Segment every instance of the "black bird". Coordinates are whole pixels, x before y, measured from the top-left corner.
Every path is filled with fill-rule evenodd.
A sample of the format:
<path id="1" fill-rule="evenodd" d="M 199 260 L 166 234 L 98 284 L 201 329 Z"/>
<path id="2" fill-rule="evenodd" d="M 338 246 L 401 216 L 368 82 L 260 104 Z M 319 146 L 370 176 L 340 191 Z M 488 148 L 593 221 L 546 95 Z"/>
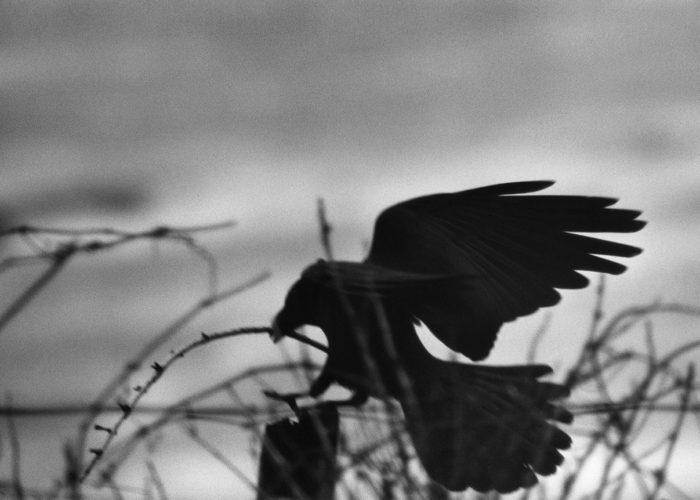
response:
<path id="1" fill-rule="evenodd" d="M 449 489 L 508 492 L 537 483 L 537 475 L 552 474 L 564 459 L 558 450 L 569 448 L 572 439 L 551 422 L 571 423 L 572 414 L 553 402 L 568 395 L 567 387 L 537 380 L 553 371 L 548 365 L 488 366 L 442 361 L 427 353 L 413 327 L 420 321 L 447 346 L 477 362 L 487 357 L 502 324 L 560 301 L 558 290 L 584 288 L 589 282 L 578 270 L 620 274 L 626 267 L 605 257 L 630 257 L 641 253 L 640 248 L 578 234 L 582 232 L 636 232 L 645 225 L 639 211 L 611 208 L 617 199 L 585 196 L 525 195 L 551 186 L 553 181 L 531 181 L 493 185 L 460 192 L 419 197 L 391 206 L 378 216 L 368 257 L 361 263 L 321 260 L 306 268 L 288 293 L 285 303 L 273 322 L 273 340 L 278 340 L 303 325 L 320 326 L 328 339 L 328 358 L 308 394 L 317 398 L 334 382 L 355 391 L 351 403 L 362 404 L 369 395 L 396 398 L 401 404 L 416 451 L 430 478 Z"/>

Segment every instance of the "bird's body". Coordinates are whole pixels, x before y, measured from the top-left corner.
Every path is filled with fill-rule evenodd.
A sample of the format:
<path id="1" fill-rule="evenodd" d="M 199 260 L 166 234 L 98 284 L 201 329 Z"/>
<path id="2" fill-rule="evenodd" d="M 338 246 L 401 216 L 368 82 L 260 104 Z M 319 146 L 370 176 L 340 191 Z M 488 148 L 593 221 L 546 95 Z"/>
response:
<path id="1" fill-rule="evenodd" d="M 434 373 L 439 362 L 436 358 L 419 355 L 423 348 L 415 334 L 410 315 L 393 301 L 356 295 L 320 294 L 326 298 L 317 309 L 320 314 L 306 323 L 320 327 L 327 334 L 329 351 L 325 371 L 320 378 L 333 381 L 353 390 L 377 397 L 391 396 L 398 398 L 401 394 L 401 368 L 410 364 L 414 368 Z M 395 336 L 404 340 L 400 342 L 394 342 Z M 328 263 L 317 263 L 316 266 L 324 266 Z"/>
<path id="2" fill-rule="evenodd" d="M 322 394 L 332 382 L 339 383 L 361 396 L 392 397 L 400 402 L 418 455 L 431 478 L 451 490 L 510 491 L 536 483 L 536 474 L 552 474 L 563 459 L 558 450 L 568 448 L 571 439 L 550 421 L 571 422 L 571 414 L 552 403 L 569 393 L 563 386 L 537 380 L 552 370 L 546 365 L 491 367 L 442 361 L 427 353 L 413 327 L 420 320 L 447 346 L 477 361 L 487 356 L 503 323 L 560 300 L 555 288 L 582 288 L 588 281 L 575 271 L 580 269 L 619 274 L 625 267 L 599 255 L 633 256 L 640 251 L 630 246 L 578 235 L 572 232 L 635 232 L 645 224 L 635 219 L 640 212 L 606 208 L 617 200 L 576 196 L 509 196 L 543 189 L 552 183 L 538 181 L 497 185 L 459 193 L 432 195 L 403 202 L 384 211 L 378 218 L 370 254 L 363 263 L 320 261 L 308 267 L 289 291 L 285 305 L 275 319 L 274 328 L 279 337 L 302 325 L 320 326 L 329 341 L 327 362 L 309 391 L 313 397 Z"/>
<path id="3" fill-rule="evenodd" d="M 451 490 L 462 490 L 469 486 L 483 491 L 494 489 L 505 492 L 536 481 L 532 468 L 542 474 L 552 473 L 563 458 L 557 451 L 571 445 L 568 436 L 545 421 L 546 417 L 570 422 L 569 412 L 549 405 L 549 400 L 563 397 L 569 392 L 561 386 L 537 381 L 537 377 L 550 373 L 551 369 L 544 365 L 487 367 L 440 360 L 430 355 L 417 337 L 412 316 L 399 299 L 369 294 L 343 293 L 341 283 L 333 294 L 314 280 L 300 280 L 289 294 L 293 297 L 305 297 L 308 301 L 304 308 L 290 304 L 291 309 L 305 313 L 297 321 L 322 328 L 329 340 L 326 364 L 309 391 L 312 396 L 319 396 L 333 383 L 337 383 L 363 396 L 392 397 L 399 401 L 406 416 L 409 431 L 424 466 L 432 478 Z M 319 261 L 305 270 L 305 274 L 332 273 L 357 264 Z M 509 454 L 502 454 L 502 444 L 493 447 L 492 439 L 511 442 Z M 531 443 L 518 443 L 519 436 L 527 432 L 531 434 Z M 483 471 L 484 464 L 498 463 L 498 468 Z M 473 432 L 460 432 L 465 426 Z M 535 466 L 524 468 L 525 462 Z"/>

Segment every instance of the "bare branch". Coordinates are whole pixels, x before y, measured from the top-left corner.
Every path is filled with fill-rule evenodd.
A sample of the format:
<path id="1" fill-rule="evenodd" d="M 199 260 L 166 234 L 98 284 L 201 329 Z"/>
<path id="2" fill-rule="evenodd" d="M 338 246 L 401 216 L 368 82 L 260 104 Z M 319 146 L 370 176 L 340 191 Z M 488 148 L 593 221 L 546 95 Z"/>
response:
<path id="1" fill-rule="evenodd" d="M 326 211 L 325 202 L 323 198 L 318 198 L 317 203 L 317 212 L 321 242 L 326 258 L 330 261 L 334 260 L 330 236 L 332 231 L 332 227 L 328 221 Z"/>
<path id="2" fill-rule="evenodd" d="M 67 263 L 69 259 L 76 251 L 73 247 L 67 246 L 53 256 L 50 266 L 27 288 L 0 314 L 0 334 L 7 325 L 20 311 L 24 309 L 27 305 L 48 283 L 54 279 Z"/>
<path id="3" fill-rule="evenodd" d="M 14 416 L 11 410 L 12 406 L 12 399 L 9 393 L 6 397 L 6 405 L 9 411 L 5 414 L 6 418 L 9 441 L 9 449 L 11 464 L 12 490 L 16 499 L 21 500 L 25 498 L 25 491 L 22 483 L 21 464 L 21 449 L 20 442 L 14 420 Z"/>

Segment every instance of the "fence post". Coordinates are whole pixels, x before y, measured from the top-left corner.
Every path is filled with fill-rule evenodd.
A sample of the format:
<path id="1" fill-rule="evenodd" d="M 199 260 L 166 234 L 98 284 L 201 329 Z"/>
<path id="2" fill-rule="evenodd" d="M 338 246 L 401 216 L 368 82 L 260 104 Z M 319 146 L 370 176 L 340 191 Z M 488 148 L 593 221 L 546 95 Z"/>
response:
<path id="1" fill-rule="evenodd" d="M 336 455 L 338 446 L 339 424 L 339 416 L 335 405 L 321 404 L 314 407 L 301 409 L 297 416 L 299 421 L 285 419 L 266 426 L 259 467 L 257 500 L 290 499 L 333 500 L 336 478 Z"/>

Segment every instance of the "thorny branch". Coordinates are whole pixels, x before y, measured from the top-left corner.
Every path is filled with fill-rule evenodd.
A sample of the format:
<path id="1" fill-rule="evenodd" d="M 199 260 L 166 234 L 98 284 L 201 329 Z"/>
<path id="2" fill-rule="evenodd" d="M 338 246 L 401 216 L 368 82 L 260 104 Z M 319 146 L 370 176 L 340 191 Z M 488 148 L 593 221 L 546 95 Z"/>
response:
<path id="1" fill-rule="evenodd" d="M 197 301 L 193 306 L 147 343 L 132 359 L 124 365 L 121 371 L 111 380 L 90 405 L 90 410 L 80 424 L 80 430 L 76 446 L 79 456 L 83 456 L 87 434 L 102 410 L 114 396 L 115 392 L 128 380 L 131 375 L 141 368 L 149 356 L 205 310 L 219 302 L 223 301 L 248 289 L 267 279 L 269 273 L 263 273 L 240 285 L 236 286 L 222 292 Z M 199 344 L 205 338 L 201 338 Z"/>
<path id="2" fill-rule="evenodd" d="M 270 329 L 266 327 L 252 327 L 250 328 L 242 328 L 221 333 L 209 335 L 203 333 L 200 339 L 191 343 L 184 348 L 173 354 L 165 363 L 161 364 L 155 362 L 151 365 L 153 373 L 146 383 L 136 388 L 135 394 L 130 401 L 119 403 L 119 406 L 122 411 L 122 415 L 111 428 L 102 428 L 106 431 L 107 436 L 100 448 L 94 448 L 90 450 L 93 456 L 81 476 L 81 480 L 85 480 L 117 434 L 119 429 L 124 422 L 130 415 L 133 409 L 150 389 L 175 362 L 191 351 L 207 344 L 223 338 L 250 334 L 271 333 Z"/>
<path id="3" fill-rule="evenodd" d="M 52 281 L 72 258 L 80 254 L 92 254 L 111 249 L 138 240 L 169 240 L 183 244 L 206 262 L 209 278 L 210 294 L 214 294 L 216 289 L 217 271 L 216 260 L 209 251 L 197 243 L 192 235 L 199 232 L 218 230 L 231 227 L 235 224 L 232 220 L 216 224 L 188 227 L 177 227 L 159 226 L 149 230 L 138 232 L 123 231 L 109 228 L 81 229 L 56 229 L 25 225 L 17 226 L 0 231 L 0 238 L 16 236 L 26 243 L 31 253 L 7 257 L 0 261 L 0 273 L 20 265 L 32 264 L 43 261 L 49 262 L 49 267 L 14 300 L 0 315 L 0 334 L 14 317 L 28 305 L 36 295 Z M 40 244 L 32 237 L 41 236 L 49 239 Z"/>

